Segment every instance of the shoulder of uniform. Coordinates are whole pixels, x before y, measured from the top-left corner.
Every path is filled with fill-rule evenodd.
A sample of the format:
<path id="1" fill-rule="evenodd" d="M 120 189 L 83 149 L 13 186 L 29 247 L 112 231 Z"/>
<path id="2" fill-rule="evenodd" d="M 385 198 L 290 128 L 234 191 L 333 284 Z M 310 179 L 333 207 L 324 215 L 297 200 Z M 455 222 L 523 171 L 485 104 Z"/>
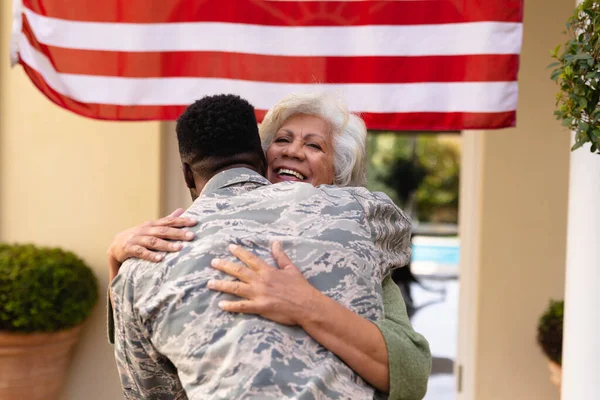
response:
<path id="1" fill-rule="evenodd" d="M 349 191 L 352 195 L 362 206 L 365 211 L 369 214 L 374 210 L 378 213 L 384 210 L 395 214 L 403 220 L 405 220 L 408 224 L 412 224 L 410 218 L 403 210 L 398 207 L 388 195 L 382 192 L 372 192 L 363 187 L 354 187 L 349 189 Z"/>
<path id="2" fill-rule="evenodd" d="M 393 202 L 385 193 L 381 192 L 373 192 L 364 187 L 341 187 L 329 185 L 322 185 L 318 187 L 324 191 L 332 193 L 346 193 L 351 196 L 365 200 L 377 201 L 381 201 L 393 204 Z"/>
<path id="3" fill-rule="evenodd" d="M 130 258 L 124 262 L 121 266 L 118 274 L 121 278 L 123 285 L 129 285 L 138 289 L 137 283 L 141 281 L 147 274 L 151 273 L 151 270 L 154 269 L 157 264 L 145 260 L 137 259 Z"/>

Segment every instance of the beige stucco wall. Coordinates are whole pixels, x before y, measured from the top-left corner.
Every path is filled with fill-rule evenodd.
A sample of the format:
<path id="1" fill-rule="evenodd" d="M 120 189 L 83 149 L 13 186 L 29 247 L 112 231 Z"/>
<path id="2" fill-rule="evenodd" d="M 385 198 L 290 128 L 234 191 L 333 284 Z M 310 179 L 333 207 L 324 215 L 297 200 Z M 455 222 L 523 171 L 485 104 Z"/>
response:
<path id="1" fill-rule="evenodd" d="M 105 338 L 104 289 L 107 284 L 105 260 L 106 247 L 116 232 L 124 228 L 157 216 L 159 212 L 159 199 L 160 125 L 156 123 L 115 123 L 94 121 L 77 116 L 54 105 L 35 89 L 19 66 L 10 70 L 8 63 L 8 46 L 10 30 L 10 1 L 2 1 L 0 8 L 0 240 L 11 242 L 31 242 L 43 245 L 57 245 L 77 253 L 91 266 L 99 279 L 101 299 L 85 329 L 82 340 L 77 347 L 64 396 L 65 400 L 98 400 L 122 398 L 112 351 Z"/>
<path id="2" fill-rule="evenodd" d="M 524 39 L 519 78 L 518 128 L 494 132 L 485 132 L 483 136 L 481 209 L 480 230 L 481 234 L 476 355 L 475 400 L 504 400 L 559 399 L 558 391 L 549 383 L 545 360 L 535 342 L 537 319 L 551 297 L 562 298 L 564 290 L 569 152 L 569 135 L 553 117 L 556 86 L 549 78 L 550 72 L 546 67 L 551 61 L 548 51 L 564 40 L 561 31 L 574 6 L 574 0 L 555 0 L 550 7 L 548 0 L 527 0 L 525 4 Z"/>

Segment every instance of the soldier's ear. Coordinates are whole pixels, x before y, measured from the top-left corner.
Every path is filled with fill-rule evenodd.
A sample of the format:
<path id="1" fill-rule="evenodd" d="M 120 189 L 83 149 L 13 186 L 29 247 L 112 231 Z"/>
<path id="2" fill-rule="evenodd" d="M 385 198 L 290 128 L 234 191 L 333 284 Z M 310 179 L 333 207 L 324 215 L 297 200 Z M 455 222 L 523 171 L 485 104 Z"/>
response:
<path id="1" fill-rule="evenodd" d="M 194 178 L 194 174 L 189 164 L 185 162 L 183 162 L 182 167 L 184 178 L 186 185 L 189 189 L 196 189 L 196 186 Z"/>

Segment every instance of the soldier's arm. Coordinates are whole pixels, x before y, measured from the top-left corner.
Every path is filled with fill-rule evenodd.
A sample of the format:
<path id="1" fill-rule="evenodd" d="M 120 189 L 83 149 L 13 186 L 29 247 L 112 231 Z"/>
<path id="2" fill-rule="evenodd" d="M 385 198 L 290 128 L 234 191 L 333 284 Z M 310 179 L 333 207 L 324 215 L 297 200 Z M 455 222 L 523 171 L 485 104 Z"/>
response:
<path id="1" fill-rule="evenodd" d="M 410 323 L 401 291 L 389 275 L 383 282 L 384 318 L 375 323 L 385 339 L 388 352 L 389 380 L 389 400 L 418 400 L 424 397 L 427 387 L 427 383 L 431 368 L 431 355 L 428 343 L 423 336 L 414 331 Z"/>
<path id="2" fill-rule="evenodd" d="M 121 273 L 115 278 L 111 286 L 113 307 L 115 356 L 125 399 L 152 399 L 156 400 L 167 399 L 185 399 L 184 393 L 175 371 L 171 370 L 169 361 L 155 350 L 152 345 L 150 336 L 142 322 L 135 306 L 134 287 L 134 279 L 129 275 L 130 270 Z"/>

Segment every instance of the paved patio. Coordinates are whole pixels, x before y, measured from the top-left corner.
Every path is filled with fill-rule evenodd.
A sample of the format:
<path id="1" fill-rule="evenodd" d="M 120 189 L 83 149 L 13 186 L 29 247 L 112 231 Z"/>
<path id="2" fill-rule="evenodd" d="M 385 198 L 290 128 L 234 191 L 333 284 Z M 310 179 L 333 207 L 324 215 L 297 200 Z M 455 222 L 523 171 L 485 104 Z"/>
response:
<path id="1" fill-rule="evenodd" d="M 453 371 L 453 365 L 457 352 L 458 303 L 459 295 L 459 279 L 440 280 L 424 279 L 419 280 L 428 287 L 439 289 L 445 288 L 445 295 L 430 292 L 415 284 L 411 285 L 414 302 L 417 307 L 428 304 L 418 310 L 413 317 L 412 321 L 414 328 L 428 339 L 434 360 L 432 374 L 429 381 L 428 390 L 425 400 L 456 400 L 456 383 Z"/>

